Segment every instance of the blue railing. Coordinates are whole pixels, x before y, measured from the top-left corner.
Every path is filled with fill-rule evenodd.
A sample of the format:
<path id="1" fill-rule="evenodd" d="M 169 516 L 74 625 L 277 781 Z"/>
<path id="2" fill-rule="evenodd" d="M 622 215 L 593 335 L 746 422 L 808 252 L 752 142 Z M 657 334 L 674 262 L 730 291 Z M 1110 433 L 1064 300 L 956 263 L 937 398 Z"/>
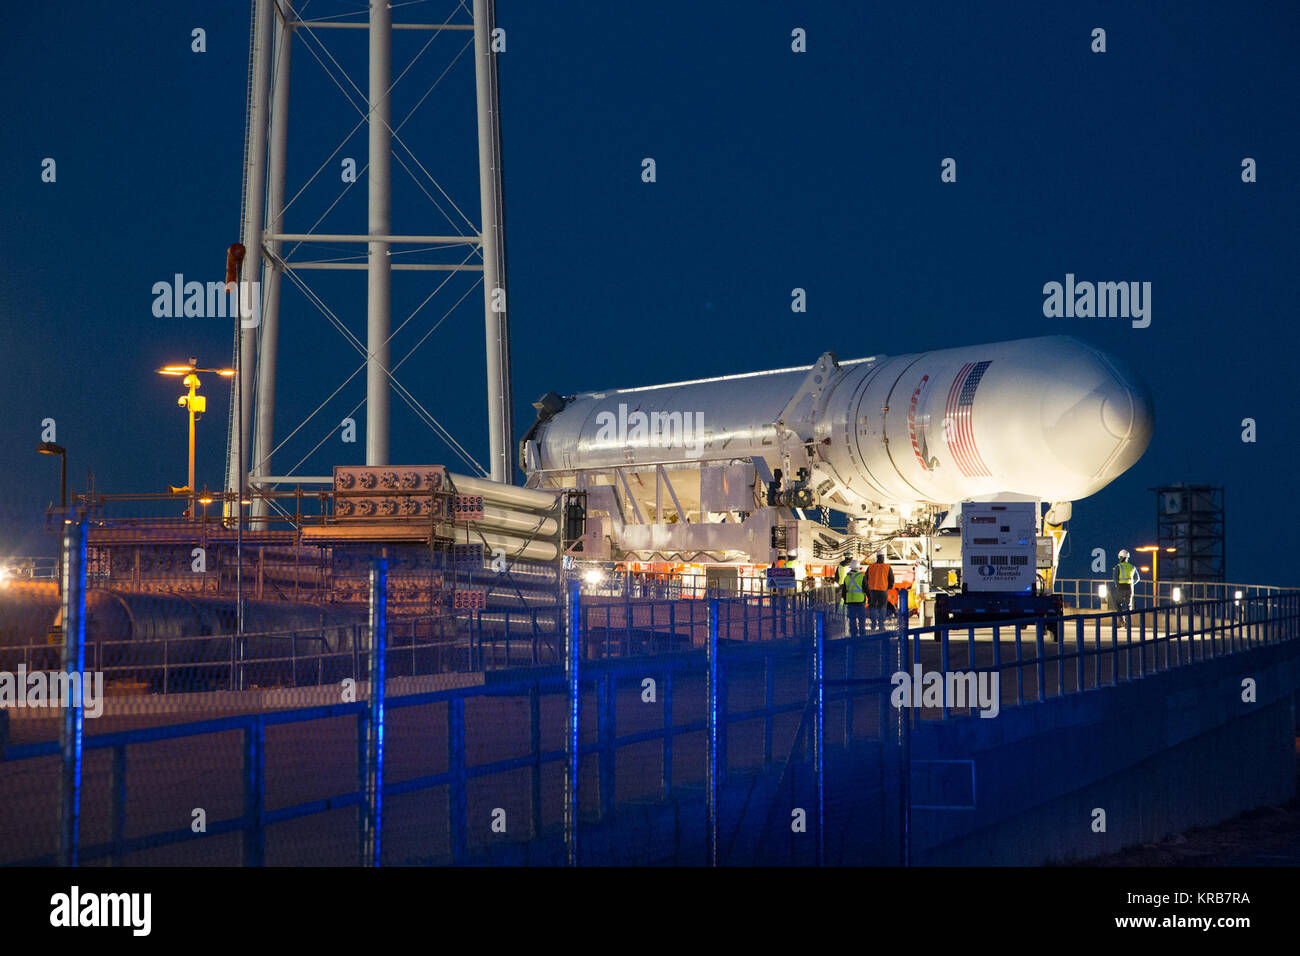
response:
<path id="1" fill-rule="evenodd" d="M 594 703 L 596 738 L 578 744 L 575 757 L 596 759 L 597 797 L 589 815 L 600 821 L 615 812 L 616 754 L 623 749 L 657 742 L 662 751 L 655 797 L 665 800 L 685 783 L 706 783 L 694 762 L 684 781 L 675 743 L 688 734 L 706 734 L 706 765 L 714 768 L 714 783 L 726 778 L 728 729 L 754 721 L 762 723 L 759 767 L 770 767 L 777 752 L 775 725 L 781 716 L 804 713 L 809 702 L 802 692 L 792 700 L 777 700 L 775 675 L 784 662 L 800 671 L 809 654 L 805 642 L 770 642 L 718 652 L 715 640 L 712 661 L 731 667 L 757 666 L 763 674 L 749 679 L 762 685 L 762 704 L 729 712 L 725 705 L 729 680 L 713 678 L 706 693 L 712 705 L 702 717 L 680 719 L 682 681 L 701 678 L 709 666 L 699 653 L 584 663 L 577 683 L 581 707 L 572 701 L 572 683 L 560 672 L 474 687 L 391 697 L 384 701 L 389 723 L 404 709 L 442 705 L 446 710 L 446 770 L 382 783 L 382 800 L 447 787 L 449 851 L 445 862 L 461 863 L 470 861 L 466 790 L 471 781 L 529 770 L 529 837 L 538 840 L 547 828 L 541 801 L 542 768 L 552 764 L 569 765 L 569 747 L 543 748 L 542 700 L 548 696 L 560 697 L 575 708 L 575 717 Z M 75 848 L 78 862 L 106 860 L 121 865 L 132 853 L 234 833 L 240 833 L 243 865 L 259 865 L 266 860 L 266 829 L 272 825 L 355 806 L 360 820 L 367 814 L 365 764 L 359 744 L 369 737 L 371 716 L 367 700 L 260 714 L 243 714 L 201 721 L 85 736 L 83 754 L 111 751 L 110 838 Z M 233 732 L 242 735 L 242 813 L 207 823 L 204 834 L 184 827 L 127 837 L 125 827 L 129 793 L 149 790 L 153 781 L 129 777 L 133 748 L 170 740 L 193 740 L 195 754 L 208 749 L 202 738 Z M 338 718 L 354 720 L 359 747 L 356 787 L 276 808 L 267 807 L 267 780 L 266 739 L 268 730 Z M 474 764 L 467 759 L 467 705 L 493 698 L 529 700 L 528 734 L 516 733 L 527 749 L 515 756 Z M 664 718 L 659 726 L 618 733 L 617 690 L 620 683 L 638 688 L 647 677 L 655 678 Z M 9 773 L 25 762 L 61 755 L 58 741 L 10 746 L 0 770 Z M 866 680 L 825 693 L 823 703 L 886 693 L 886 680 Z M 52 847 L 47 853 L 4 861 L 21 865 L 55 865 L 59 855 Z M 844 739 L 871 733 L 869 726 L 854 728 L 851 707 L 845 714 Z M 857 639 L 856 644 L 883 653 L 883 640 Z"/>
<path id="2" fill-rule="evenodd" d="M 1165 670 L 1300 637 L 1300 591 L 1276 591 L 1262 596 L 1205 600 L 1167 604 L 1125 612 L 1070 613 L 1061 617 L 909 628 L 906 636 L 909 669 L 932 640 L 937 646 L 938 670 L 947 675 L 955 665 L 966 672 L 1014 676 L 1015 700 L 1002 701 L 1000 706 L 1016 706 L 1140 678 Z M 947 718 L 951 712 L 946 700 L 933 716 Z M 1009 642 L 1014 653 L 1010 658 L 1002 648 Z M 922 711 L 913 711 L 912 721 L 923 719 Z"/>
<path id="3" fill-rule="evenodd" d="M 683 776 L 704 786 L 706 862 L 726 862 L 725 844 L 723 800 L 728 775 L 746 766 L 767 769 L 783 754 L 782 781 L 801 745 L 808 752 L 816 781 L 816 807 L 823 802 L 827 707 L 843 705 L 845 748 L 857 737 L 892 744 L 906 769 L 908 728 L 927 715 L 920 707 L 904 720 L 890 704 L 890 672 L 932 662 L 945 675 L 962 663 L 969 672 L 1015 676 L 1014 706 L 1094 689 L 1300 636 L 1300 591 L 1223 598 L 1128 612 L 1086 613 L 1050 619 L 910 628 L 904 592 L 895 635 L 826 641 L 826 624 L 840 616 L 808 601 L 716 597 L 700 604 L 706 614 L 703 646 L 689 652 L 661 646 L 655 654 L 600 660 L 609 636 L 589 640 L 593 605 L 585 607 L 575 581 L 567 595 L 561 664 L 477 686 L 384 698 L 389 631 L 382 563 L 377 561 L 364 670 L 372 677 L 369 698 L 331 705 L 83 735 L 80 721 L 64 721 L 74 736 L 9 747 L 0 766 L 0 782 L 11 799 L 6 818 L 19 826 L 0 848 L 6 862 L 44 865 L 108 859 L 118 863 L 139 852 L 238 833 L 243 864 L 266 863 L 268 827 L 344 809 L 356 812 L 358 828 L 346 862 L 381 863 L 385 823 L 395 798 L 446 788 L 448 845 L 439 858 L 456 864 L 484 858 L 474 850 L 469 821 L 470 783 L 489 778 L 501 781 L 501 794 L 520 795 L 509 775 L 528 773 L 528 846 L 563 847 L 549 862 L 581 862 L 582 823 L 603 822 L 615 814 L 618 752 L 652 743 L 661 747 L 658 780 L 647 796 L 663 801 L 681 792 Z M 131 795 L 143 802 L 169 775 L 150 746 L 169 741 L 207 741 L 184 752 L 208 760 L 203 774 L 219 772 L 212 739 L 228 732 L 240 735 L 239 812 L 194 828 L 181 826 L 127 837 Z M 268 808 L 269 782 L 327 781 L 320 765 L 337 756 L 339 718 L 355 724 L 353 786 Z M 431 717 L 417 720 L 419 707 L 445 708 L 446 767 L 398 778 L 384 758 L 386 723 L 390 748 L 414 722 L 418 752 L 429 753 Z M 108 839 L 81 842 L 83 760 L 102 751 L 110 753 L 107 797 Z M 268 766 L 268 733 L 307 727 L 322 756 L 297 779 L 286 766 Z M 659 681 L 651 695 L 662 694 L 662 722 L 620 733 L 619 684 L 645 702 L 649 680 Z M 500 726 L 470 724 L 469 711 L 498 699 L 528 701 L 528 739 L 512 708 L 496 711 Z M 84 553 L 84 530 L 70 525 L 64 542 L 71 602 L 79 585 L 75 555 Z M 745 622 L 753 611 L 760 621 L 787 622 L 789 639 L 746 640 Z M 563 814 L 546 814 L 542 776 L 552 765 L 562 772 Z M 62 843 L 28 851 L 41 838 L 33 821 L 56 805 Z M 732 727 L 762 721 L 762 741 L 741 752 L 728 741 Z M 702 762 L 683 761 L 678 742 L 691 734 L 703 734 Z M 584 796 L 580 768 L 584 756 L 596 759 L 596 797 Z M 516 750 L 471 762 L 470 739 Z M 879 720 L 854 724 L 854 701 L 867 697 Z M 82 627 L 70 627 L 64 661 L 78 660 Z M 798 713 L 798 729 L 778 746 L 776 722 Z M 563 719 L 542 720 L 546 697 L 562 703 Z M 822 859 L 823 816 L 818 808 L 809 824 L 816 827 L 817 861 Z M 827 650 L 842 658 L 842 676 L 827 677 Z M 12 796 L 25 781 L 36 805 L 23 807 Z M 900 771 L 897 785 L 906 807 L 908 773 Z M 683 718 L 680 707 L 702 704 L 702 714 Z M 559 746 L 544 744 L 547 731 L 562 730 Z M 946 697 L 932 716 L 955 716 Z M 141 752 L 149 760 L 127 780 Z M 792 689 L 780 700 L 777 683 Z M 732 710 L 730 701 L 753 700 Z"/>

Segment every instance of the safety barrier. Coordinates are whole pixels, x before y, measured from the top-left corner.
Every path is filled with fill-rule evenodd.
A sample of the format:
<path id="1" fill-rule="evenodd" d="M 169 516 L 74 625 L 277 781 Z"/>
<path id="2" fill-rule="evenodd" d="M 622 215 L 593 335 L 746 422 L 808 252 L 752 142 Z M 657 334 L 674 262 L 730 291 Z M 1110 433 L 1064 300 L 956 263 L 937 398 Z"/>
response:
<path id="1" fill-rule="evenodd" d="M 386 608 L 386 561 L 371 569 L 369 621 L 354 634 L 355 662 L 335 704 L 165 723 L 136 715 L 103 732 L 88 732 L 84 699 L 51 709 L 59 739 L 34 739 L 38 722 L 16 721 L 0 765 L 0 863 L 363 863 L 814 863 L 906 861 L 912 773 L 908 734 L 921 721 L 975 714 L 944 697 L 933 706 L 898 707 L 891 700 L 898 675 L 915 669 L 998 675 L 1000 705 L 1018 707 L 1300 637 L 1300 592 L 1194 601 L 1126 612 L 1080 613 L 1053 619 L 912 628 L 904 591 L 894 633 L 831 640 L 827 627 L 839 614 L 811 597 L 707 598 L 701 621 L 658 620 L 655 602 L 598 603 L 569 585 L 555 658 L 474 686 L 388 697 L 392 664 L 404 658 Z M 85 646 L 85 528 L 71 525 L 65 543 L 62 673 L 83 673 L 96 661 Z M 689 643 L 632 641 L 642 632 L 689 635 Z M 616 618 L 629 607 L 648 609 L 648 620 Z"/>
<path id="2" fill-rule="evenodd" d="M 1132 596 L 1134 608 L 1184 604 L 1196 601 L 1224 599 L 1235 600 L 1278 594 L 1287 589 L 1273 586 L 1201 581 L 1157 580 L 1145 577 L 1134 587 Z M 1101 578 L 1083 579 L 1062 578 L 1055 581 L 1053 591 L 1063 596 L 1067 607 L 1090 610 L 1114 610 L 1115 585 L 1113 581 Z M 1159 601 L 1153 602 L 1153 587 L 1158 587 Z"/>
<path id="3" fill-rule="evenodd" d="M 87 666 L 115 685 L 135 685 L 145 692 L 166 694 L 273 687 L 290 688 L 335 683 L 347 677 L 360 680 L 366 675 L 359 656 L 367 640 L 365 623 L 290 630 L 139 638 L 127 641 L 97 640 L 85 644 Z M 390 621 L 389 674 L 404 676 L 482 671 L 496 667 L 558 663 L 558 607 L 464 612 L 451 617 L 431 616 Z M 47 643 L 14 643 L 0 646 L 0 671 L 58 669 L 62 645 Z"/>
<path id="4" fill-rule="evenodd" d="M 909 628 L 904 638 L 908 670 L 919 661 L 923 650 L 934 646 L 933 661 L 944 675 L 956 670 L 972 674 L 991 673 L 1014 678 L 1014 694 L 1005 690 L 999 706 L 1016 706 L 1140 678 L 1161 671 L 1300 637 L 1300 592 L 1269 589 L 1272 593 L 1249 597 L 1224 597 L 1122 611 L 1068 613 L 1061 617 Z M 912 720 L 950 716 L 947 700 L 933 714 L 914 710 Z M 1228 584 L 1233 593 L 1244 589 Z"/>

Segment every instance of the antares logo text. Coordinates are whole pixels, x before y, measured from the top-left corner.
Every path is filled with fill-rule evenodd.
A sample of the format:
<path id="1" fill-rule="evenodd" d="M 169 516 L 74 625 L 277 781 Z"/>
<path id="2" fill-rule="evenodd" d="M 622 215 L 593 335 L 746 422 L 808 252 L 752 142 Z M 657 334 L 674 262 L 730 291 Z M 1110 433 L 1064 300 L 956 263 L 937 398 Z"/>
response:
<path id="1" fill-rule="evenodd" d="M 703 450 L 703 412 L 646 412 L 636 409 L 629 412 L 626 403 L 619 403 L 617 414 L 607 410 L 598 413 L 596 417 L 597 431 L 596 440 L 622 446 L 643 442 L 652 448 L 680 448 L 690 455 L 697 455 Z"/>
<path id="2" fill-rule="evenodd" d="M 130 927 L 134 936 L 148 936 L 151 931 L 151 893 L 82 893 L 77 885 L 73 885 L 68 893 L 56 893 L 51 898 L 50 925 L 56 927 Z"/>
<path id="3" fill-rule="evenodd" d="M 906 671 L 898 671 L 890 677 L 895 689 L 891 692 L 890 702 L 896 709 L 946 706 L 952 709 L 979 709 L 981 718 L 995 718 L 1000 710 L 1000 675 L 996 672 L 924 672 L 918 662 L 910 674 Z"/>
<path id="4" fill-rule="evenodd" d="M 60 671 L 28 671 L 25 665 L 19 665 L 17 672 L 0 671 L 0 709 L 43 708 L 63 708 L 69 706 L 82 706 L 86 718 L 97 718 L 102 715 L 104 675 L 100 672 L 71 673 Z"/>
<path id="5" fill-rule="evenodd" d="M 237 283 L 185 281 L 182 274 L 175 274 L 171 283 L 160 281 L 153 284 L 152 293 L 155 297 L 152 308 L 153 316 L 161 318 L 232 318 L 239 314 L 242 328 L 256 328 L 260 323 L 260 281 L 242 281 Z"/>

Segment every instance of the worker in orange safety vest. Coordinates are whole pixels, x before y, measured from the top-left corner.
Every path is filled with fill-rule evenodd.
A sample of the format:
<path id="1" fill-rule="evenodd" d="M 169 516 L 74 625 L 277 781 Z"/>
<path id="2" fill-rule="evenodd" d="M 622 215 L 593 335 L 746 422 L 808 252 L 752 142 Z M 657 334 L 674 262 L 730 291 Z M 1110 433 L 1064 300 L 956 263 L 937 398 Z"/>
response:
<path id="1" fill-rule="evenodd" d="M 868 609 L 872 628 L 879 630 L 884 628 L 888 604 L 888 592 L 894 587 L 894 576 L 892 567 L 884 562 L 884 553 L 877 553 L 875 562 L 868 567 L 867 575 Z"/>

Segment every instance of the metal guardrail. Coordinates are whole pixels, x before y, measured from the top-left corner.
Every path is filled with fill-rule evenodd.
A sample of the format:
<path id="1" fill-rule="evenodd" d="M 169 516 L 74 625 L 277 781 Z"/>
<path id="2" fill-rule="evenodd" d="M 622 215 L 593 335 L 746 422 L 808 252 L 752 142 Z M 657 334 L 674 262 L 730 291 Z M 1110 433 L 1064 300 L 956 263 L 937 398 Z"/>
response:
<path id="1" fill-rule="evenodd" d="M 728 758 L 728 728 L 751 721 L 764 721 L 763 767 L 773 762 L 773 723 L 780 715 L 802 712 L 800 728 L 810 728 L 816 788 L 817 861 L 822 860 L 826 704 L 846 700 L 845 745 L 853 734 L 852 699 L 874 695 L 881 714 L 875 736 L 884 742 L 890 720 L 896 720 L 902 806 L 907 807 L 908 730 L 924 716 L 916 706 L 909 717 L 890 718 L 888 672 L 895 662 L 905 672 L 921 661 L 927 636 L 937 642 L 939 669 L 950 674 L 955 650 L 971 672 L 1016 676 L 1015 706 L 1114 685 L 1165 670 L 1300 638 L 1300 591 L 1224 598 L 1124 612 L 1084 613 L 1061 618 L 974 625 L 910 628 L 906 596 L 902 596 L 897 633 L 833 642 L 847 653 L 844 679 L 827 679 L 825 666 L 827 609 L 791 601 L 794 631 L 790 640 L 728 641 L 726 604 L 749 608 L 750 599 L 709 599 L 704 653 L 632 657 L 614 661 L 583 662 L 585 623 L 577 581 L 567 594 L 563 673 L 537 671 L 527 679 L 384 699 L 384 683 L 390 632 L 386 611 L 386 562 L 379 559 L 371 574 L 371 621 L 365 646 L 371 687 L 369 700 L 85 736 L 78 703 L 64 708 L 60 740 L 9 746 L 0 772 L 53 756 L 59 758 L 59 848 L 20 862 L 43 864 L 108 858 L 117 861 L 136 851 L 239 833 L 244 864 L 259 865 L 266 860 L 266 830 L 271 825 L 356 806 L 360 860 L 377 866 L 382 856 L 383 808 L 391 798 L 446 786 L 450 860 L 469 862 L 468 787 L 471 780 L 529 771 L 530 841 L 544 838 L 541 768 L 559 761 L 565 773 L 563 835 L 568 861 L 580 861 L 579 770 L 583 756 L 596 756 L 598 784 L 595 817 L 602 820 L 613 814 L 618 750 L 656 741 L 663 748 L 660 795 L 669 795 L 678 784 L 674 741 L 685 734 L 704 732 L 707 861 L 720 863 L 720 791 L 737 760 Z M 126 837 L 127 796 L 149 793 L 149 786 L 128 788 L 131 748 L 162 741 L 205 737 L 234 731 L 242 735 L 241 812 L 209 823 L 201 834 L 185 827 Z M 345 717 L 356 721 L 355 788 L 268 809 L 266 730 Z M 394 780 L 384 777 L 384 714 L 429 704 L 446 706 L 447 769 Z M 519 743 L 523 753 L 471 764 L 467 744 L 467 704 L 492 698 L 528 699 L 528 746 L 514 722 L 501 740 Z M 85 526 L 69 526 L 65 534 L 65 619 L 78 622 L 65 636 L 64 671 L 83 668 Z M 110 750 L 109 839 L 82 846 L 79 839 L 84 754 Z M 621 678 L 642 681 L 647 674 L 663 676 L 663 720 L 661 726 L 618 735 L 616 682 Z M 762 664 L 763 704 L 734 713 L 726 703 L 734 682 L 727 670 L 746 661 Z M 690 721 L 674 718 L 674 704 L 685 675 L 702 671 L 706 677 L 703 715 Z M 778 703 L 772 674 L 781 661 L 794 658 L 807 697 Z M 563 701 L 563 747 L 543 747 L 542 697 L 553 695 Z M 856 647 L 879 654 L 879 668 L 871 678 L 855 678 L 851 664 Z M 585 692 L 595 691 L 595 741 L 581 743 Z M 940 719 L 956 715 L 946 698 L 938 709 Z M 1003 634 L 1009 634 L 1015 656 L 1003 655 Z M 902 823 L 902 859 L 906 860 L 907 824 Z M 53 799 L 52 789 L 41 786 L 40 799 Z M 1047 624 L 1056 624 L 1057 637 L 1049 641 Z M 189 747 L 186 752 L 203 755 L 209 748 Z"/>
<path id="2" fill-rule="evenodd" d="M 583 592 L 586 596 L 625 599 L 697 599 L 746 597 L 750 598 L 827 592 L 826 601 L 832 600 L 830 596 L 836 589 L 834 578 L 817 576 L 805 578 L 802 586 L 796 589 L 768 589 L 764 578 L 739 578 L 734 586 L 722 587 L 709 584 L 708 576 L 700 574 L 660 574 L 649 572 L 610 571 L 601 573 L 591 580 L 583 580 Z"/>
<path id="3" fill-rule="evenodd" d="M 709 609 L 712 601 L 719 601 L 719 630 L 723 640 L 746 643 L 785 639 L 812 632 L 816 612 L 827 611 L 827 635 L 834 638 L 844 634 L 844 621 L 833 589 L 821 589 L 799 592 L 764 591 L 742 596 L 723 590 L 711 589 L 698 594 L 700 600 L 689 600 L 697 595 L 683 595 L 680 599 L 648 600 L 589 598 L 582 605 L 584 642 L 587 657 L 606 658 L 705 647 L 709 632 Z"/>
<path id="4" fill-rule="evenodd" d="M 58 559 L 54 557 L 35 556 L 37 557 L 13 557 L 0 562 L 0 578 L 43 580 L 53 580 L 57 578 L 58 570 Z"/>
<path id="5" fill-rule="evenodd" d="M 267 826 L 344 807 L 364 808 L 365 790 L 359 765 L 357 789 L 267 810 L 265 739 L 267 728 L 345 717 L 356 719 L 358 740 L 366 740 L 370 710 L 366 701 L 212 720 L 86 736 L 85 752 L 113 751 L 109 840 L 79 848 L 79 859 L 121 862 L 128 853 L 221 834 L 240 833 L 245 864 L 264 861 Z M 888 681 L 821 679 L 815 716 L 808 709 L 812 701 L 776 702 L 770 673 L 780 659 L 808 658 L 817 624 L 788 641 L 769 641 L 718 651 L 726 617 L 725 599 L 706 602 L 708 638 L 704 656 L 675 654 L 585 664 L 577 685 L 582 696 L 596 695 L 597 740 L 579 745 L 577 757 L 596 756 L 598 768 L 597 820 L 614 813 L 616 751 L 651 742 L 662 745 L 661 793 L 666 796 L 676 784 L 673 741 L 685 734 L 707 733 L 710 766 L 725 765 L 728 728 L 751 721 L 763 721 L 763 766 L 773 763 L 773 720 L 784 714 L 802 713 L 808 721 L 815 758 L 825 749 L 824 708 L 830 702 L 888 692 Z M 919 661 L 919 641 L 937 638 L 943 672 L 966 663 L 971 670 L 1015 674 L 1017 706 L 1115 684 L 1164 670 L 1300 637 L 1300 592 L 1265 597 L 1201 602 L 1152 610 L 1077 615 L 1066 619 L 1060 640 L 1048 639 L 1042 619 L 985 626 L 905 628 L 899 662 L 906 671 Z M 447 720 L 448 770 L 383 785 L 385 798 L 448 786 L 452 863 L 469 860 L 465 788 L 471 780 L 529 769 L 531 794 L 539 793 L 542 766 L 570 760 L 565 748 L 542 749 L 541 697 L 570 695 L 569 678 L 557 674 L 485 686 L 386 698 L 388 711 L 441 703 L 457 718 Z M 241 815 L 208 824 L 206 835 L 181 828 L 127 838 L 124 833 L 130 747 L 134 745 L 230 732 L 242 734 L 245 803 Z M 468 701 L 491 697 L 529 700 L 528 751 L 514 758 L 475 764 L 466 761 L 464 712 Z M 710 668 L 709 659 L 738 664 L 742 655 L 760 663 L 764 674 L 763 705 L 732 714 L 716 703 L 727 695 L 726 679 L 712 678 L 705 718 L 674 722 L 674 696 L 684 674 Z M 660 677 L 666 716 L 661 727 L 617 735 L 615 681 Z M 61 754 L 58 742 L 11 746 L 4 764 Z M 897 640 L 891 633 L 844 642 L 879 653 L 883 662 L 893 662 Z M 990 663 L 955 660 L 955 644 L 968 651 L 980 644 L 981 632 L 990 632 Z M 537 839 L 545 828 L 539 799 L 530 801 L 530 838 Z M 47 866 L 56 859 L 53 853 L 20 862 Z M 999 654 L 1004 640 L 1014 643 L 1014 657 Z M 915 707 L 907 723 L 914 727 L 924 716 Z M 1055 691 L 1046 679 L 1049 667 L 1057 671 Z M 940 717 L 955 716 L 945 701 Z M 1032 687 L 1026 692 L 1027 672 L 1033 672 Z"/>
<path id="6" fill-rule="evenodd" d="M 1273 594 L 1171 603 L 1124 612 L 1073 613 L 1059 618 L 1034 618 L 1017 621 L 908 628 L 903 637 L 908 670 L 919 660 L 920 642 L 930 639 L 939 643 L 939 670 L 946 675 L 952 671 L 954 644 L 962 653 L 956 664 L 965 672 L 1015 675 L 1017 706 L 1141 678 L 1166 670 L 1300 637 L 1300 591 L 1271 590 Z M 946 698 L 938 716 L 946 719 L 952 713 Z M 1015 655 L 1008 660 L 1002 649 L 1004 643 L 1012 643 Z M 922 718 L 920 711 L 913 710 L 912 723 Z M 1227 585 L 1234 595 L 1241 587 Z M 988 647 L 981 662 L 980 649 Z"/>
<path id="7" fill-rule="evenodd" d="M 1153 580 L 1148 578 L 1139 581 L 1133 592 L 1133 609 L 1161 605 L 1174 605 L 1206 600 L 1227 599 L 1236 600 L 1277 594 L 1287 590 L 1281 587 L 1240 583 L 1167 580 L 1162 579 L 1158 582 L 1159 602 L 1153 602 Z M 1053 592 L 1063 596 L 1068 604 L 1075 608 L 1093 610 L 1112 610 L 1110 603 L 1115 587 L 1113 580 L 1105 578 L 1057 579 L 1054 583 Z M 1104 597 L 1101 591 L 1102 587 L 1107 588 Z"/>
<path id="8" fill-rule="evenodd" d="M 799 641 L 769 642 L 718 652 L 718 600 L 712 603 L 708 660 L 762 668 L 763 705 L 731 713 L 717 701 L 726 699 L 727 681 L 711 669 L 705 717 L 676 721 L 683 678 L 711 667 L 696 654 L 587 663 L 575 683 L 562 673 L 501 683 L 385 698 L 388 711 L 442 704 L 448 708 L 446 747 L 450 758 L 447 770 L 382 784 L 382 800 L 446 786 L 452 864 L 469 862 L 469 849 L 466 788 L 472 780 L 530 770 L 530 839 L 539 839 L 546 829 L 540 796 L 542 767 L 559 762 L 568 765 L 573 755 L 568 747 L 542 749 L 541 700 L 549 695 L 569 699 L 574 686 L 585 699 L 595 693 L 596 739 L 577 746 L 576 757 L 596 757 L 598 785 L 594 815 L 600 821 L 614 813 L 616 752 L 652 742 L 662 745 L 659 794 L 666 797 L 684 783 L 708 783 L 698 775 L 687 781 L 681 780 L 674 743 L 684 735 L 704 733 L 709 741 L 708 762 L 715 785 L 725 777 L 728 729 L 751 722 L 762 722 L 762 767 L 773 764 L 775 719 L 807 711 L 808 701 L 778 702 L 772 673 L 782 660 L 808 660 L 809 648 Z M 361 821 L 367 814 L 366 766 L 358 748 L 357 788 L 268 810 L 267 801 L 266 737 L 268 729 L 346 717 L 356 720 L 358 742 L 368 739 L 372 711 L 367 700 L 350 703 L 230 717 L 85 736 L 84 753 L 111 751 L 110 838 L 75 849 L 77 860 L 122 863 L 128 854 L 233 833 L 240 835 L 244 865 L 261 865 L 266 859 L 266 830 L 271 825 L 354 806 Z M 195 752 L 202 752 L 201 738 L 234 731 L 242 734 L 243 811 L 236 816 L 208 823 L 204 834 L 180 827 L 127 838 L 125 832 L 131 747 L 164 741 L 195 738 Z M 467 760 L 465 710 L 469 702 L 489 698 L 528 699 L 529 716 L 526 752 L 514 758 L 474 764 Z M 653 729 L 617 734 L 616 684 L 620 679 L 638 684 L 648 676 L 658 678 L 663 698 L 663 723 Z M 822 704 L 887 693 L 887 681 L 842 681 L 821 696 Z M 53 741 L 11 746 L 0 768 L 61 753 L 59 742 Z M 790 753 L 824 747 L 824 730 L 814 739 L 794 740 Z M 55 852 L 6 863 L 21 865 L 54 865 L 59 857 Z M 884 641 L 859 638 L 853 643 L 884 653 Z M 854 735 L 852 707 L 843 715 L 845 740 Z M 717 818 L 716 792 L 710 807 Z"/>
<path id="9" fill-rule="evenodd" d="M 165 694 L 251 688 L 294 688 L 335 683 L 347 677 L 360 681 L 367 676 L 364 648 L 369 640 L 367 624 L 329 624 L 311 630 L 248 631 L 243 634 L 189 635 L 114 641 L 98 640 L 86 643 L 86 667 L 103 674 L 106 682 L 145 684 L 151 692 Z M 559 606 L 524 609 L 464 612 L 452 617 L 435 616 L 389 620 L 388 673 L 399 676 L 475 672 L 500 667 L 559 663 L 557 625 Z M 59 669 L 61 645 L 28 642 L 0 646 L 0 669 L 22 665 L 26 671 Z"/>

